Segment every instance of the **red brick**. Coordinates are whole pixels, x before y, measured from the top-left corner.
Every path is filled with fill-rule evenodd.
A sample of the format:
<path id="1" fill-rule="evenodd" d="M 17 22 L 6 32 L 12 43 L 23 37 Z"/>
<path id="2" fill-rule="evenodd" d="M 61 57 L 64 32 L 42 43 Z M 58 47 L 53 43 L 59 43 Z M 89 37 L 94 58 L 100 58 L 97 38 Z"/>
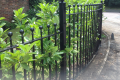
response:
<path id="1" fill-rule="evenodd" d="M 29 8 L 29 0 L 0 0 L 0 17 L 5 17 L 7 21 L 10 21 L 11 22 L 13 18 L 13 10 L 17 10 L 22 7 L 24 7 L 24 11 L 22 12 L 26 12 Z"/>

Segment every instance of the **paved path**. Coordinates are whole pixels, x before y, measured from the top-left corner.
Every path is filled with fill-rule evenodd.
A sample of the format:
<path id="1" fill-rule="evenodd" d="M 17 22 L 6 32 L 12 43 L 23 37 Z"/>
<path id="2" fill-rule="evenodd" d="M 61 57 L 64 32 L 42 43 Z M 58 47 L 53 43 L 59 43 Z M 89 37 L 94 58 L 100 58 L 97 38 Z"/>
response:
<path id="1" fill-rule="evenodd" d="M 108 39 L 105 39 L 103 42 L 102 40 L 102 44 L 98 52 L 98 54 L 91 64 L 87 67 L 85 71 L 81 74 L 80 75 L 76 80 L 120 80 L 120 12 L 119 14 L 120 10 L 119 12 L 115 11 L 116 12 L 104 12 L 103 14 L 105 19 L 106 17 L 108 18 L 103 21 L 103 26 L 102 30 L 107 33 Z M 110 38 L 112 33 L 114 33 L 114 36 L 115 40 L 111 40 Z"/>
<path id="2" fill-rule="evenodd" d="M 106 12 L 105 11 L 104 16 L 108 18 L 104 21 L 103 22 L 103 31 L 107 32 L 108 35 L 112 35 L 110 34 L 114 33 L 115 40 L 111 40 L 110 47 L 109 56 L 108 54 L 107 60 L 100 74 L 97 79 L 98 80 L 120 80 L 120 13 L 114 13 L 112 12 L 108 13 L 110 12 Z"/>

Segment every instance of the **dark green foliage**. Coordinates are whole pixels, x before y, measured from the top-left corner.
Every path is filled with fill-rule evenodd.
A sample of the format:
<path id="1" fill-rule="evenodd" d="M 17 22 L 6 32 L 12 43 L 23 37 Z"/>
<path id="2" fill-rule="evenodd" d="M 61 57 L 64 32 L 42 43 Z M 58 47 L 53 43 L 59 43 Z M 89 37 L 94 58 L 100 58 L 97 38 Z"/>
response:
<path id="1" fill-rule="evenodd" d="M 45 0 L 45 1 L 50 3 L 51 2 L 54 0 Z M 57 1 L 59 0 L 55 0 Z"/>
<path id="2" fill-rule="evenodd" d="M 44 0 L 29 0 L 29 4 L 30 8 L 35 8 L 35 5 L 36 7 L 39 3 L 43 1 Z"/>
<path id="3" fill-rule="evenodd" d="M 46 3 L 50 3 L 54 0 L 29 0 L 29 4 L 30 8 L 36 8 L 38 4 L 44 1 L 48 2 Z M 54 1 L 58 1 L 60 0 L 56 0 Z"/>
<path id="4" fill-rule="evenodd" d="M 3 26 L 4 31 L 5 30 L 8 29 L 12 29 L 16 28 L 16 26 L 13 22 L 9 22 L 4 20 L 2 21 L 1 22 L 1 23 L 5 23 L 7 24 Z"/>
<path id="5" fill-rule="evenodd" d="M 38 7 L 39 3 L 41 3 L 47 1 L 45 2 L 50 3 L 54 1 L 52 0 L 29 0 L 29 4 L 30 8 L 28 12 L 27 10 L 28 17 L 31 19 L 34 17 L 36 17 L 37 10 L 38 11 L 41 9 Z M 54 0 L 57 1 L 59 0 Z"/>
<path id="6" fill-rule="evenodd" d="M 2 80 L 13 80 L 11 79 L 10 79 L 12 75 L 9 73 L 12 69 L 12 65 L 15 65 L 16 75 L 17 80 L 23 80 L 24 75 L 22 74 L 24 70 L 22 69 L 26 69 L 27 73 L 27 75 L 31 75 L 33 74 L 33 66 L 32 61 L 35 61 L 36 72 L 37 76 L 37 80 L 41 80 L 41 76 L 42 69 L 41 71 L 42 66 L 44 66 L 45 80 L 47 80 L 46 77 L 47 79 L 49 75 L 49 71 L 48 69 L 50 63 L 51 67 L 52 74 L 56 73 L 55 72 L 55 61 L 57 61 L 57 68 L 59 73 L 60 64 L 61 60 L 61 54 L 66 53 L 67 61 L 68 62 L 69 54 L 71 57 L 71 64 L 73 64 L 73 53 L 75 58 L 76 57 L 78 52 L 76 45 L 78 40 L 79 42 L 80 38 L 78 39 L 77 35 L 74 36 L 76 37 L 73 37 L 73 29 L 72 27 L 70 31 L 71 33 L 71 45 L 69 48 L 68 44 L 69 40 L 67 39 L 70 37 L 66 36 L 66 49 L 62 51 L 59 50 L 60 42 L 59 34 L 55 35 L 57 36 L 57 46 L 53 46 L 55 45 L 55 37 L 53 36 L 51 36 L 49 41 L 48 42 L 48 38 L 43 39 L 43 50 L 42 52 L 41 45 L 41 40 L 34 42 L 36 43 L 25 45 L 18 45 L 20 46 L 16 49 L 18 50 L 14 50 L 14 53 L 8 52 L 1 53 L 1 59 L 2 65 L 3 75 L 5 75 Z M 27 12 L 28 14 L 22 12 L 24 8 L 23 7 L 17 10 L 14 10 L 14 22 L 18 29 L 23 29 L 25 34 L 24 33 L 24 38 L 25 42 L 31 40 L 31 37 L 28 36 L 32 33 L 29 30 L 29 28 L 34 27 L 34 36 L 35 40 L 37 38 L 44 37 L 48 35 L 48 29 L 47 24 L 49 24 L 50 25 L 49 30 L 50 30 L 50 34 L 54 34 L 55 32 L 55 27 L 52 25 L 55 23 L 57 24 L 56 29 L 58 33 L 59 31 L 59 14 L 57 13 L 59 5 L 59 3 L 57 2 L 49 2 L 52 1 L 53 0 L 47 0 L 49 3 L 46 3 L 45 0 L 41 3 L 38 2 L 43 0 L 30 0 L 31 6 L 30 10 Z M 78 34 L 77 33 L 77 26 L 79 26 L 78 31 L 79 29 L 79 37 L 81 33 L 81 36 L 85 36 L 84 39 L 81 37 L 81 52 L 82 50 L 81 58 L 83 59 L 80 61 L 84 63 L 85 56 L 85 52 L 82 52 L 86 49 L 82 46 L 89 46 L 88 47 L 94 46 L 95 41 L 90 42 L 92 43 L 87 43 L 89 42 L 94 39 L 95 40 L 99 39 L 98 38 L 96 34 L 95 36 L 95 33 L 97 33 L 96 29 L 96 25 L 93 25 L 94 35 L 93 33 L 88 32 L 88 34 L 91 34 L 91 38 L 89 35 L 90 40 L 88 40 L 88 42 L 85 42 L 86 41 L 88 36 L 86 32 L 84 35 L 83 32 L 84 31 L 84 32 L 88 31 L 88 27 L 87 29 L 85 25 L 85 27 L 83 31 L 83 28 L 84 27 L 80 27 L 81 24 L 75 21 L 75 23 L 73 26 L 74 17 L 73 19 L 74 16 L 71 16 L 71 20 L 69 23 L 69 19 L 67 15 L 66 21 L 67 25 L 66 26 L 66 33 L 68 33 L 69 29 L 69 25 L 71 25 L 71 27 L 75 26 L 75 34 Z M 96 23 L 96 20 L 93 18 L 98 16 L 96 16 L 92 17 L 93 20 L 89 20 L 90 18 L 88 17 L 89 13 L 84 14 L 83 12 L 82 15 L 83 17 L 84 15 L 85 19 L 88 18 L 88 21 L 81 21 L 83 26 L 86 22 L 88 22 L 89 29 L 91 29 L 91 25 L 92 23 Z M 64 1 L 68 4 L 65 5 L 72 4 L 70 5 L 86 2 L 83 0 L 66 0 Z M 40 34 L 39 26 L 43 26 L 42 33 L 42 37 Z M 32 48 L 34 44 L 35 48 L 35 52 L 32 52 L 31 48 Z M 16 39 L 16 43 L 21 44 L 21 40 L 17 41 Z M 35 59 L 32 59 L 32 55 L 35 54 Z M 32 76 L 31 76 L 27 78 L 30 80 L 32 80 Z M 71 7 L 71 13 L 73 13 L 73 7 Z M 94 3 L 94 1 L 91 2 L 88 0 L 89 2 L 86 3 Z M 66 10 L 67 14 L 69 12 L 67 8 Z M 18 39 L 22 37 L 18 35 Z M 91 6 L 91 11 L 93 11 L 93 9 Z M 77 19 L 77 16 L 75 15 L 75 19 Z M 87 8 L 88 7 L 85 7 L 85 11 Z M 78 59 L 75 59 L 75 63 L 77 60 Z M 74 11 L 77 12 L 77 9 Z M 78 16 L 81 18 L 81 15 Z M 43 64 L 40 62 L 43 61 Z M 82 43 L 84 42 L 85 44 L 85 45 Z M 54 1 L 58 1 L 56 0 L 54 0 Z M 2 29 L 1 32 L 3 32 Z M 77 57 L 80 58 L 80 57 L 81 56 Z M 73 74 L 72 71 L 71 74 Z M 39 4 L 38 6 L 36 5 Z M 92 16 L 94 15 L 93 13 Z M 67 65 L 68 68 L 68 63 Z M 28 65 L 29 63 L 29 67 Z"/>
<path id="7" fill-rule="evenodd" d="M 32 9 L 28 9 L 30 10 L 25 13 L 27 13 L 29 18 L 32 19 L 34 17 L 36 17 L 37 10 L 34 9 L 34 8 L 30 8 Z"/>
<path id="8" fill-rule="evenodd" d="M 120 0 L 105 0 L 105 5 L 109 7 L 120 7 Z"/>

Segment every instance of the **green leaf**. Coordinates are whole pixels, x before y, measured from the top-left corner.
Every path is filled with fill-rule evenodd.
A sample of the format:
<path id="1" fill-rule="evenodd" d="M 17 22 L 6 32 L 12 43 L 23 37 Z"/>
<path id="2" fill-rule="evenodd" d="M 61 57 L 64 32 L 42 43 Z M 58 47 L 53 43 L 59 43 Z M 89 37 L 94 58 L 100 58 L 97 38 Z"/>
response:
<path id="1" fill-rule="evenodd" d="M 23 69 L 29 70 L 29 65 L 28 67 L 27 63 L 22 63 L 19 65 L 21 65 Z"/>
<path id="2" fill-rule="evenodd" d="M 72 53 L 78 53 L 80 51 L 74 50 L 73 49 Z"/>
<path id="3" fill-rule="evenodd" d="M 60 55 L 64 53 L 65 52 L 57 52 L 52 55 Z"/>
<path id="4" fill-rule="evenodd" d="M 26 52 L 26 50 L 24 46 L 26 45 L 20 44 L 18 48 L 19 48 L 23 51 Z"/>
<path id="5" fill-rule="evenodd" d="M 5 56 L 5 54 L 1 54 L 1 60 L 4 60 Z"/>
<path id="6" fill-rule="evenodd" d="M 3 57 L 6 59 L 13 62 L 15 61 L 9 57 Z"/>
<path id="7" fill-rule="evenodd" d="M 50 57 L 47 58 L 47 63 L 51 62 L 50 61 Z"/>
<path id="8" fill-rule="evenodd" d="M 29 20 L 25 19 L 22 19 L 22 24 L 27 24 L 25 23 Z"/>
<path id="9" fill-rule="evenodd" d="M 2 35 L 3 31 L 2 27 L 1 29 L 0 27 L 0 35 Z"/>
<path id="10" fill-rule="evenodd" d="M 1 20 L 5 19 L 5 17 L 0 17 L 0 21 Z"/>
<path id="11" fill-rule="evenodd" d="M 0 28 L 4 26 L 6 23 L 1 23 L 0 26 Z"/>
<path id="12" fill-rule="evenodd" d="M 25 55 L 24 58 L 23 62 L 29 62 L 27 61 L 31 58 L 30 57 L 29 55 Z"/>
<path id="13" fill-rule="evenodd" d="M 22 73 L 16 73 L 16 75 L 15 75 L 17 79 L 21 80 L 20 79 L 22 78 L 23 78 L 23 77 Z"/>

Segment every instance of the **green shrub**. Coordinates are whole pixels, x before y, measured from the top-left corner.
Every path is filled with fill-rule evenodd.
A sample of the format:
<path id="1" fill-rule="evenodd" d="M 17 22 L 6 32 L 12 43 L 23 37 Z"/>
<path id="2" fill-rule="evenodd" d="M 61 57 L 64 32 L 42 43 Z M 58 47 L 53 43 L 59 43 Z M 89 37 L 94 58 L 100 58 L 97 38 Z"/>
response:
<path id="1" fill-rule="evenodd" d="M 28 9 L 30 10 L 25 13 L 27 13 L 29 18 L 32 19 L 34 17 L 38 17 L 36 15 L 38 8 L 37 10 L 33 8 L 30 8 L 32 9 Z"/>
<path id="2" fill-rule="evenodd" d="M 29 0 L 29 4 L 30 8 L 35 8 L 35 5 L 36 7 L 39 3 L 43 1 L 44 0 Z"/>
<path id="3" fill-rule="evenodd" d="M 68 46 L 68 34 L 66 37 L 67 42 L 66 44 L 66 48 L 65 50 L 60 52 L 59 48 L 60 42 L 59 35 L 57 35 L 57 46 L 54 46 L 55 44 L 54 36 L 51 36 L 49 41 L 48 42 L 48 38 L 43 39 L 43 55 L 41 52 L 41 40 L 37 41 L 36 42 L 36 43 L 24 46 L 25 45 L 19 45 L 20 51 L 18 50 L 14 51 L 14 54 L 9 52 L 6 52 L 6 55 L 2 54 L 2 66 L 3 66 L 2 70 L 4 70 L 3 73 L 5 75 L 4 78 L 5 78 L 4 80 L 10 79 L 12 77 L 10 77 L 7 75 L 9 70 L 11 70 L 12 65 L 15 65 L 16 71 L 17 80 L 22 80 L 23 76 L 23 69 L 25 69 L 28 71 L 32 71 L 28 73 L 32 74 L 33 73 L 32 70 L 33 68 L 30 69 L 28 68 L 32 66 L 33 67 L 32 61 L 34 60 L 30 58 L 32 58 L 31 55 L 34 54 L 35 54 L 36 60 L 35 58 L 36 64 L 36 74 L 39 75 L 38 80 L 40 80 L 41 75 L 40 71 L 41 73 L 42 71 L 37 69 L 42 68 L 40 67 L 44 66 L 45 72 L 45 76 L 49 76 L 48 75 L 49 71 L 48 68 L 50 63 L 51 64 L 52 72 L 54 72 L 55 68 L 54 70 L 55 64 L 55 60 L 56 60 L 58 64 L 57 65 L 60 69 L 60 61 L 62 57 L 60 56 L 62 55 L 64 51 L 67 55 L 67 62 L 68 60 L 68 56 L 71 55 L 71 65 L 73 62 L 73 54 L 75 54 L 75 58 L 78 52 L 76 46 L 72 46 L 74 45 L 72 44 L 76 45 L 76 43 L 78 40 L 78 38 L 76 37 L 74 38 L 72 33 L 73 31 L 72 27 L 71 29 L 71 47 Z M 17 27 L 15 28 L 19 28 L 24 30 L 24 32 L 28 34 L 28 35 L 32 33 L 31 32 L 27 32 L 25 31 L 30 31 L 29 28 L 34 27 L 34 38 L 39 38 L 41 37 L 40 33 L 39 26 L 43 26 L 42 33 L 42 37 L 44 37 L 48 35 L 48 29 L 47 24 L 51 25 L 50 26 L 50 34 L 54 34 L 55 30 L 55 27 L 52 25 L 55 23 L 57 23 L 57 32 L 59 32 L 58 27 L 59 29 L 59 15 L 57 12 L 59 3 L 57 2 L 45 3 L 47 2 L 39 3 L 39 7 L 38 5 L 37 9 L 36 6 L 38 3 L 36 2 L 34 2 L 38 0 L 29 0 L 32 1 L 36 4 L 30 5 L 33 7 L 28 13 L 28 14 L 22 12 L 24 8 L 21 8 L 17 10 L 14 10 L 14 22 Z M 81 3 L 83 4 L 94 3 L 95 0 L 65 0 L 66 4 L 72 4 L 70 5 Z M 67 16 L 66 20 L 67 24 L 66 31 L 66 35 L 68 32 L 68 25 L 69 25 L 73 26 L 72 21 L 73 23 L 73 18 L 71 19 L 71 23 L 69 23 L 68 18 Z M 35 51 L 34 53 L 30 53 L 33 45 L 35 45 Z M 73 12 L 73 7 L 71 7 L 71 12 Z M 92 20 L 88 21 L 88 22 L 90 26 L 91 21 Z M 81 26 L 79 25 L 81 24 L 75 24 L 75 28 L 77 25 Z M 43 60 L 43 64 L 41 64 L 41 60 Z M 100 0 L 98 0 L 99 1 L 95 3 L 100 3 Z M 83 33 L 81 36 L 85 36 Z M 24 37 L 24 39 L 28 39 L 25 37 Z M 29 62 L 29 67 L 27 65 Z M 30 41 L 31 40 L 30 38 L 32 37 L 29 37 Z M 5 72 L 4 68 L 5 69 L 7 70 Z M 88 43 L 88 44 L 92 46 L 92 45 Z M 6 75 L 7 77 L 8 76 L 7 79 L 6 79 Z M 66 10 L 67 12 L 69 11 L 67 10 Z M 84 45 L 82 44 L 81 44 L 82 46 Z M 82 50 L 84 50 L 83 47 Z M 51 55 L 48 54 L 51 53 Z M 23 35 L 26 36 L 25 34 Z M 19 67 L 19 72 L 18 70 Z M 35 13 L 34 11 L 35 9 Z M 92 36 L 94 36 L 93 34 Z M 72 48 L 74 47 L 74 49 Z M 46 78 L 48 77 L 44 77 Z M 76 29 L 75 30 L 77 31 Z M 83 44 L 83 41 L 82 42 Z M 31 54 L 28 54 L 29 53 Z M 75 60 L 76 62 L 76 59 Z M 28 69 L 30 70 L 27 70 Z"/>
<path id="4" fill-rule="evenodd" d="M 6 18 L 2 17 L 0 17 L 0 49 L 2 49 L 6 48 L 7 44 L 5 43 L 5 39 L 8 37 L 3 36 L 7 30 L 3 30 L 2 26 L 3 27 L 6 23 L 2 22 L 2 20 Z"/>
<path id="5" fill-rule="evenodd" d="M 4 20 L 0 21 L 7 24 L 3 26 L 3 28 L 4 30 L 9 29 L 15 29 L 16 27 L 16 25 L 12 22 L 6 21 Z"/>

